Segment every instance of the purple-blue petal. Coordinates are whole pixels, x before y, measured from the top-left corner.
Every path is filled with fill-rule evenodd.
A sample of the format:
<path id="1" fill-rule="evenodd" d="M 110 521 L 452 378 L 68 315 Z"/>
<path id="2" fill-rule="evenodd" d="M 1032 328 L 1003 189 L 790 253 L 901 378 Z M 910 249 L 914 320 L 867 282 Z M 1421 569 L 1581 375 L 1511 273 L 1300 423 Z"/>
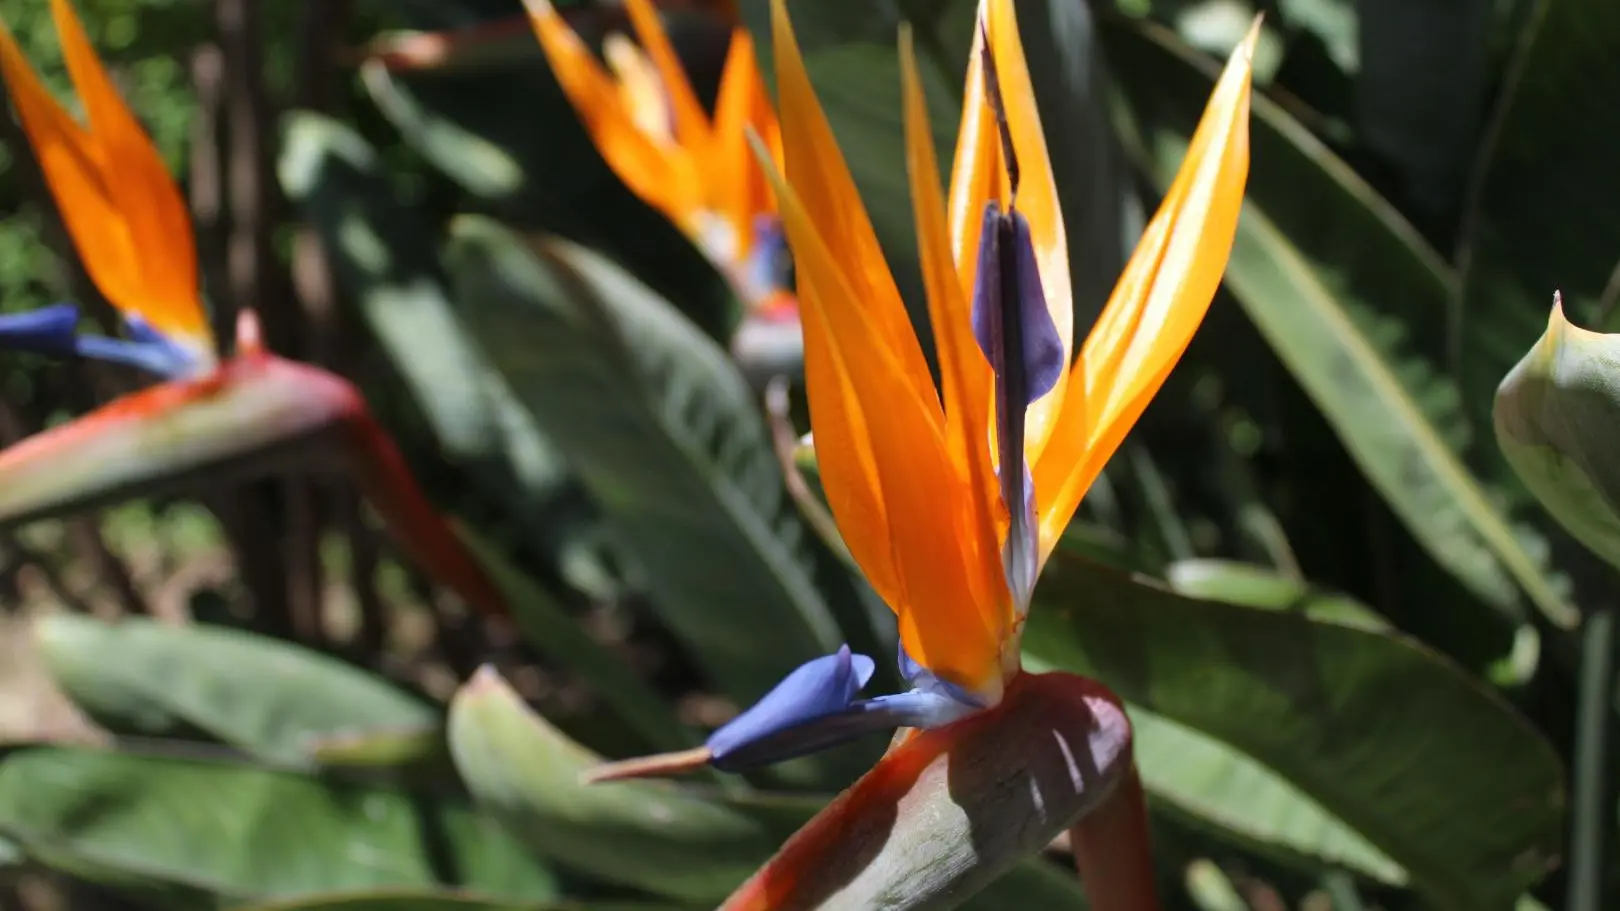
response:
<path id="1" fill-rule="evenodd" d="M 994 371 L 1000 489 L 1011 519 L 1002 557 L 1014 603 L 1025 610 L 1032 593 L 1038 562 L 1032 483 L 1024 455 L 1027 406 L 1053 389 L 1065 370 L 1063 346 L 1045 301 L 1029 223 L 1017 210 L 1003 212 L 994 199 L 985 208 L 972 313 L 976 339 Z"/>
<path id="2" fill-rule="evenodd" d="M 761 299 L 776 291 L 792 288 L 792 261 L 784 229 L 779 217 L 762 213 L 753 220 L 753 241 L 745 266 L 745 273 L 751 294 Z"/>
<path id="3" fill-rule="evenodd" d="M 716 731 L 707 741 L 711 764 L 722 770 L 735 771 L 798 757 L 876 732 L 902 727 L 930 728 L 949 723 L 983 708 L 982 702 L 916 664 L 901 648 L 899 656 L 902 673 L 914 686 L 907 692 L 862 700 L 854 698 L 875 669 L 871 658 L 852 654 L 846 645 L 838 653 L 809 662 L 794 671 L 765 697 L 731 723 Z"/>
<path id="4" fill-rule="evenodd" d="M 60 303 L 26 312 L 0 315 L 0 348 L 25 351 L 56 357 L 77 356 L 135 367 L 167 379 L 188 375 L 195 370 L 196 360 L 190 352 L 142 322 L 132 319 L 126 322 L 132 337 L 126 340 L 95 335 L 78 335 L 80 309 L 73 303 Z"/>
<path id="5" fill-rule="evenodd" d="M 980 705 L 959 701 L 943 693 L 915 690 L 856 701 L 838 711 L 775 730 L 754 739 L 727 744 L 723 752 L 710 740 L 711 764 L 724 771 L 735 771 L 783 761 L 816 752 L 871 734 L 901 727 L 931 728 L 950 723 L 979 710 Z"/>
<path id="6" fill-rule="evenodd" d="M 996 201 L 987 202 L 981 231 L 978 268 L 972 307 L 972 321 L 978 344 L 1006 389 L 1008 403 L 1018 402 L 1023 408 L 1050 392 L 1061 378 L 1065 369 L 1063 345 L 1046 302 L 1035 253 L 1031 229 L 1026 218 L 1016 210 L 1004 213 Z"/>
<path id="7" fill-rule="evenodd" d="M 191 349 L 177 343 L 134 314 L 127 314 L 123 319 L 132 341 L 143 347 L 142 362 L 132 364 L 169 378 L 187 375 L 196 372 L 198 365 L 197 357 Z"/>
<path id="8" fill-rule="evenodd" d="M 186 352 L 167 342 L 152 343 L 88 335 L 75 338 L 74 352 L 86 358 L 134 367 L 164 379 L 172 379 L 191 375 L 196 361 Z"/>
<path id="9" fill-rule="evenodd" d="M 79 307 L 70 303 L 58 303 L 34 310 L 0 315 L 0 348 L 24 351 L 66 358 L 75 353 L 75 339 L 79 318 Z"/>
<path id="10" fill-rule="evenodd" d="M 853 654 L 845 644 L 837 653 L 812 660 L 794 670 L 754 705 L 714 732 L 707 742 L 718 763 L 722 757 L 752 742 L 767 738 L 784 729 L 843 710 L 851 704 L 876 669 L 871 657 Z"/>

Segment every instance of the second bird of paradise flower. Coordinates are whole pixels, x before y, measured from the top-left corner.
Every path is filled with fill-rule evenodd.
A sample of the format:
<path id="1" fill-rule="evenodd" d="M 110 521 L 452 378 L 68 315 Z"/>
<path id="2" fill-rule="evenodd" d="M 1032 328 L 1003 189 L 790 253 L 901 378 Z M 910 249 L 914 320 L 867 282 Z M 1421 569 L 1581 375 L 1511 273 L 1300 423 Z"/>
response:
<path id="1" fill-rule="evenodd" d="M 702 105 L 651 0 L 627 0 L 624 4 L 640 46 L 618 33 L 609 34 L 602 45 L 606 68 L 547 0 L 526 0 L 534 30 L 559 82 L 605 160 L 628 187 L 685 232 L 725 275 L 750 312 L 769 317 L 791 316 L 795 300 L 786 283 L 786 248 L 775 196 L 747 143 L 748 131 L 760 136 L 779 162 L 781 155 L 781 132 L 757 65 L 752 37 L 742 27 L 734 27 L 712 116 Z"/>

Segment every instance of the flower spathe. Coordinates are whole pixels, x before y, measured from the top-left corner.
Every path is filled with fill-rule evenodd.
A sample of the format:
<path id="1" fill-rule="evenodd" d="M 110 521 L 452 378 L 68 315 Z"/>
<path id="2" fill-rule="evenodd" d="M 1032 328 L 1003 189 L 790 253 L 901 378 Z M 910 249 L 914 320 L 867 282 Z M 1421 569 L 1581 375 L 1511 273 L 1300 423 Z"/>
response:
<path id="1" fill-rule="evenodd" d="M 68 0 L 51 0 L 52 14 L 68 69 L 86 115 L 83 125 L 57 104 L 0 21 L 0 75 L 75 249 L 92 282 L 121 315 L 127 338 L 79 334 L 79 310 L 74 304 L 59 304 L 29 312 L 0 315 L 0 347 L 123 363 L 165 380 L 0 450 L 0 517 L 11 523 L 220 466 L 269 474 L 288 465 L 329 464 L 331 452 L 310 450 L 334 442 L 395 538 L 422 567 L 482 611 L 504 612 L 504 601 L 480 566 L 425 498 L 387 434 L 375 423 L 353 384 L 325 370 L 280 358 L 265 350 L 253 312 L 238 313 L 235 352 L 222 359 L 203 304 L 193 230 L 182 198 L 151 141 L 115 90 Z"/>
<path id="2" fill-rule="evenodd" d="M 1204 112 L 1180 170 L 1090 333 L 1075 350 L 1066 236 L 1012 0 L 981 0 L 948 196 L 942 193 L 909 31 L 900 35 L 907 164 L 920 256 L 941 376 L 937 389 L 844 160 L 811 85 L 782 0 L 772 1 L 785 176 L 762 154 L 797 266 L 811 423 L 823 488 L 849 552 L 899 621 L 901 672 L 914 689 L 896 696 L 857 700 L 845 660 L 810 662 L 709 740 L 708 747 L 671 761 L 635 760 L 603 768 L 599 779 L 672 770 L 707 761 L 723 768 L 771 761 L 887 726 L 934 727 L 996 703 L 1019 666 L 1019 636 L 1037 576 L 1089 486 L 1181 356 L 1212 300 L 1231 250 L 1247 176 L 1251 58 L 1258 26 L 1233 52 Z"/>
<path id="3" fill-rule="evenodd" d="M 701 105 L 651 0 L 626 0 L 624 5 L 641 46 L 614 32 L 603 41 L 604 68 L 548 0 L 525 0 L 534 30 L 560 84 L 604 159 L 632 191 L 675 223 L 722 270 L 749 308 L 769 315 L 792 311 L 792 295 L 784 282 L 786 249 L 773 195 L 745 138 L 749 130 L 762 137 L 780 161 L 780 129 L 758 70 L 752 37 L 742 27 L 734 27 L 712 118 Z"/>

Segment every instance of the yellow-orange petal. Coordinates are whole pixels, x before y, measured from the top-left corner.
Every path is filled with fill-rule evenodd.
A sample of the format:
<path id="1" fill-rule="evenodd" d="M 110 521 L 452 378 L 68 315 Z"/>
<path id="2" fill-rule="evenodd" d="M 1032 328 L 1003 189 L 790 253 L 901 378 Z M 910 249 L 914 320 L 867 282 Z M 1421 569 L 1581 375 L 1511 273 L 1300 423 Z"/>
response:
<path id="1" fill-rule="evenodd" d="M 874 315 L 794 189 L 787 185 L 759 149 L 760 157 L 780 204 L 784 226 L 795 254 L 805 341 L 806 380 L 818 465 L 831 509 L 850 552 L 882 598 L 896 611 L 902 641 L 913 658 L 940 676 L 993 700 L 1000 697 L 1000 630 L 992 627 L 974 597 L 960 539 L 969 533 L 961 506 L 971 492 L 944 444 L 936 413 L 915 395 L 899 361 L 882 341 Z"/>
<path id="2" fill-rule="evenodd" d="M 1004 639 L 1014 627 L 1014 613 L 1001 557 L 995 511 L 1001 508 L 988 440 L 988 395 L 990 366 L 974 339 L 969 321 L 960 317 L 967 307 L 953 262 L 944 199 L 938 182 L 939 169 L 916 63 L 910 28 L 903 26 L 899 37 L 907 163 L 921 265 L 935 337 L 947 415 L 947 445 L 964 481 L 957 525 L 963 532 L 958 541 L 966 567 L 971 597 L 981 610 L 986 625 Z"/>
<path id="3" fill-rule="evenodd" d="M 835 260 L 848 270 L 851 284 L 860 291 L 880 343 L 888 349 L 902 369 L 910 394 L 929 408 L 936 425 L 943 422 L 943 413 L 927 364 L 850 172 L 811 84 L 783 0 L 772 0 L 772 30 L 786 175 Z"/>
<path id="4" fill-rule="evenodd" d="M 711 205 L 730 225 L 736 240 L 736 260 L 745 260 L 752 248 L 754 217 L 777 212 L 769 185 L 752 156 L 745 133 L 751 126 L 767 147 L 778 167 L 782 167 L 780 130 L 757 65 L 752 37 L 743 29 L 734 29 L 719 88 L 712 127 L 712 154 L 706 163 L 711 167 L 705 179 Z"/>
<path id="5" fill-rule="evenodd" d="M 660 78 L 654 65 L 628 37 L 618 32 L 606 36 L 603 43 L 603 56 L 617 82 L 618 93 L 626 112 L 639 131 L 656 145 L 667 146 L 675 143 L 676 139 L 669 122 L 669 112 Z"/>
<path id="6" fill-rule="evenodd" d="M 21 52 L 9 30 L 0 23 L 0 69 L 13 104 L 70 235 L 94 283 L 110 299 L 139 300 L 141 287 L 136 253 L 126 225 L 113 204 L 109 189 L 104 182 L 100 152 L 89 134 L 58 105 Z"/>
<path id="7" fill-rule="evenodd" d="M 184 201 L 151 140 L 123 102 L 97 56 L 69 0 L 52 0 L 53 17 L 69 72 L 87 113 L 90 134 L 98 150 L 108 197 L 126 225 L 135 256 L 134 271 L 141 290 L 139 299 L 109 299 L 121 310 L 135 315 L 177 342 L 211 358 L 215 345 L 201 300 L 194 236 Z"/>
<path id="8" fill-rule="evenodd" d="M 1015 206 L 1029 222 L 1045 299 L 1067 359 L 1073 349 L 1073 304 L 1066 235 L 1050 162 L 1012 0 L 981 0 L 964 91 L 963 113 L 952 171 L 949 208 L 952 244 L 962 284 L 971 295 L 977 271 L 979 236 L 986 202 L 996 200 L 1005 208 L 1012 200 L 998 123 L 986 91 L 983 55 L 985 37 L 995 65 L 1006 121 L 1021 175 Z M 1026 418 L 1025 451 L 1032 465 L 1049 437 L 1066 391 L 1062 383 L 1029 407 Z"/>
<path id="9" fill-rule="evenodd" d="M 656 10 L 650 0 L 623 0 L 640 43 L 656 68 L 675 121 L 675 135 L 679 143 L 692 155 L 705 156 L 708 152 L 710 130 L 709 120 L 683 68 Z"/>
<path id="10" fill-rule="evenodd" d="M 694 232 L 701 205 L 700 185 L 691 156 L 678 146 L 661 146 L 640 130 L 622 102 L 618 86 L 547 0 L 524 0 L 533 28 L 559 83 L 604 159 L 631 191 L 688 232 Z"/>
<path id="11" fill-rule="evenodd" d="M 1034 471 L 1043 561 L 1050 553 L 1086 491 L 1181 356 L 1203 318 L 1220 283 L 1233 243 L 1249 168 L 1249 117 L 1253 50 L 1259 34 L 1259 20 L 1232 53 L 1206 107 L 1175 180 L 1142 237 L 1069 376 L 1070 393 L 1052 439 Z"/>

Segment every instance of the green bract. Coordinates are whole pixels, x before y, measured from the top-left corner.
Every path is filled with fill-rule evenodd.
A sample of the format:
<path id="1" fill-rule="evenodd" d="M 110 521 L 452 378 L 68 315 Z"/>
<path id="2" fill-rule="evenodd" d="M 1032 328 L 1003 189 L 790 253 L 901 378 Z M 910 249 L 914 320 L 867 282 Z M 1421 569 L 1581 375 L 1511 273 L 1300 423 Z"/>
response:
<path id="1" fill-rule="evenodd" d="M 1493 414 L 1498 443 L 1514 469 L 1546 509 L 1577 539 L 1610 564 L 1620 566 L 1620 336 L 1589 331 L 1573 325 L 1563 315 L 1561 302 L 1555 300 L 1545 333 L 1503 380 L 1497 392 Z"/>

